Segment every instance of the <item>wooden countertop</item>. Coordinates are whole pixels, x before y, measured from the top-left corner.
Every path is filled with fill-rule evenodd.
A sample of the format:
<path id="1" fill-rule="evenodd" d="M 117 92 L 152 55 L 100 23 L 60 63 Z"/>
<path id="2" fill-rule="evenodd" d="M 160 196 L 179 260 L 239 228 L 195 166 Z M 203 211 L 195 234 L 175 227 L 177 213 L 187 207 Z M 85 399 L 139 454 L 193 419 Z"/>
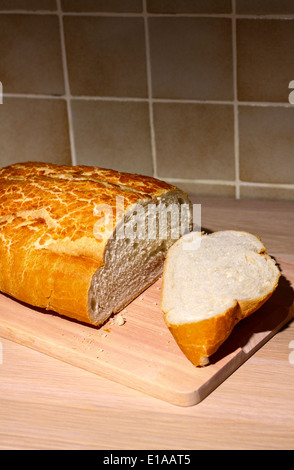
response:
<path id="1" fill-rule="evenodd" d="M 158 449 L 181 450 L 204 449 L 294 449 L 294 365 L 289 362 L 289 343 L 294 340 L 294 321 L 267 343 L 202 402 L 192 407 L 184 408 L 169 404 L 100 377 L 15 343 L 0 338 L 2 349 L 0 369 L 0 449 Z M 239 200 L 201 198 L 192 202 L 202 203 L 202 227 L 211 230 L 234 229 L 251 231 L 260 235 L 270 254 L 284 254 L 294 261 L 294 202 Z"/>

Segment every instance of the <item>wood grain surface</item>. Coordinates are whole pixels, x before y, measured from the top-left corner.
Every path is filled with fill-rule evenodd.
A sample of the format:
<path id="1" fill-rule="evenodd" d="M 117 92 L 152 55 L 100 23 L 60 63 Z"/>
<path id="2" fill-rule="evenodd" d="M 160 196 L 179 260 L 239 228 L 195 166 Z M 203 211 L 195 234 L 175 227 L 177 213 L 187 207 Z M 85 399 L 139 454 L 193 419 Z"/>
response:
<path id="1" fill-rule="evenodd" d="M 205 398 L 195 406 L 178 406 L 70 364 L 13 341 L 1 338 L 0 377 L 0 449 L 99 449 L 103 450 L 120 449 L 172 449 L 294 449 L 294 365 L 291 361 L 291 345 L 294 339 L 294 322 L 289 322 Z M 282 260 L 294 261 L 294 203 L 278 201 L 233 200 L 200 198 L 194 201 L 202 204 L 202 226 L 211 230 L 235 229 L 246 230 L 259 234 L 266 245 L 269 254 L 282 254 Z M 286 305 L 291 299 L 291 293 L 284 283 L 287 293 L 283 298 Z M 291 269 L 292 264 L 283 263 L 283 269 Z M 120 326 L 114 326 L 112 331 L 124 328 L 127 324 Z"/>
<path id="2" fill-rule="evenodd" d="M 279 257 L 277 261 L 283 274 L 278 287 L 272 298 L 258 311 L 235 327 L 233 333 L 213 357 L 210 364 L 203 368 L 195 367 L 182 353 L 165 324 L 160 308 L 161 278 L 119 314 L 110 319 L 103 327 L 99 328 L 73 321 L 51 312 L 26 305 L 0 293 L 0 336 L 34 349 L 66 362 L 174 404 L 182 406 L 196 405 L 210 393 L 293 317 L 293 290 L 291 286 L 294 281 L 294 264 Z"/>

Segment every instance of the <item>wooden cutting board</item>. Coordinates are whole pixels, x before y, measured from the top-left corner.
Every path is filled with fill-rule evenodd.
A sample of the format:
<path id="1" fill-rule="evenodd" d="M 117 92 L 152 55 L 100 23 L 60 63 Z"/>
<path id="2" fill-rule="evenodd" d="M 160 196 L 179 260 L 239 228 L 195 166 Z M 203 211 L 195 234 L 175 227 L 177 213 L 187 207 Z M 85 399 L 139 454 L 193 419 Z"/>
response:
<path id="1" fill-rule="evenodd" d="M 199 403 L 219 385 L 282 327 L 294 317 L 293 297 L 294 275 L 294 258 L 286 255 L 275 256 L 283 274 L 278 287 L 270 300 L 255 314 L 238 324 L 229 338 L 212 358 L 210 365 L 204 368 L 195 368 L 180 350 L 164 323 L 159 304 L 160 300 L 161 278 L 129 305 L 126 309 L 100 328 L 90 326 L 67 319 L 51 312 L 29 306 L 0 293 L 0 336 L 54 357 L 61 360 L 176 405 L 189 406 Z"/>

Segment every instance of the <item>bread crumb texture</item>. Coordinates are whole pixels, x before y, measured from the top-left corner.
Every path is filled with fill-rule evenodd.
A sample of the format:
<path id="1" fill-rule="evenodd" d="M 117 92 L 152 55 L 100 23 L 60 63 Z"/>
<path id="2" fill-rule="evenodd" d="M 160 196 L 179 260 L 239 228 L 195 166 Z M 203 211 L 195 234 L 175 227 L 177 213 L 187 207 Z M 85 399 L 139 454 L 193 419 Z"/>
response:
<path id="1" fill-rule="evenodd" d="M 235 324 L 258 309 L 272 294 L 276 288 L 280 276 L 280 272 L 274 260 L 266 254 L 264 245 L 259 237 L 247 232 L 233 231 L 223 231 L 202 235 L 200 247 L 194 250 L 184 249 L 186 235 L 180 239 L 170 248 L 165 262 L 161 300 L 161 307 L 164 313 L 166 322 L 182 350 L 195 365 L 207 365 L 207 358 L 214 353 L 231 333 Z"/>

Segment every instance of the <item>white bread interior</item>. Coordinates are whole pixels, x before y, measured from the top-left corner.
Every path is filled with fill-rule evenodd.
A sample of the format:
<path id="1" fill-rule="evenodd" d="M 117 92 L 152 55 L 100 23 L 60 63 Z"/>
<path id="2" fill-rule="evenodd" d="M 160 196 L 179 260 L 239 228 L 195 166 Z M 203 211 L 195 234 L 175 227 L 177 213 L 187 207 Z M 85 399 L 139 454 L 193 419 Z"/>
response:
<path id="1" fill-rule="evenodd" d="M 117 313 L 149 286 L 162 274 L 163 266 L 167 251 L 177 238 L 173 238 L 180 227 L 180 218 L 168 216 L 166 218 L 166 224 L 159 224 L 159 215 L 163 212 L 165 207 L 172 206 L 181 217 L 181 204 L 189 201 L 183 199 L 183 193 L 176 190 L 164 194 L 157 202 L 157 209 L 155 213 L 149 211 L 149 205 L 150 201 L 140 202 L 140 208 L 144 210 L 145 216 L 145 236 L 140 237 L 120 238 L 116 236 L 123 222 L 125 233 L 133 232 L 133 215 L 136 210 L 136 206 L 126 214 L 123 221 L 117 226 L 112 238 L 109 239 L 105 249 L 103 266 L 98 269 L 93 277 L 89 291 L 88 304 L 90 319 L 95 324 L 102 324 L 113 313 Z M 151 236 L 147 236 L 149 226 L 153 226 L 150 220 L 154 218 L 155 233 Z M 191 212 L 187 215 L 190 219 L 185 226 L 191 228 Z"/>
<path id="2" fill-rule="evenodd" d="M 207 364 L 209 356 L 214 353 L 230 334 L 236 323 L 256 310 L 272 295 L 278 283 L 280 272 L 274 260 L 265 253 L 265 246 L 258 237 L 247 232 L 235 231 L 219 231 L 208 235 L 203 233 L 199 248 L 194 250 L 184 249 L 184 242 L 189 238 L 189 234 L 183 236 L 169 249 L 164 267 L 161 307 L 164 313 L 166 322 L 179 345 L 188 358 L 197 366 Z"/>

